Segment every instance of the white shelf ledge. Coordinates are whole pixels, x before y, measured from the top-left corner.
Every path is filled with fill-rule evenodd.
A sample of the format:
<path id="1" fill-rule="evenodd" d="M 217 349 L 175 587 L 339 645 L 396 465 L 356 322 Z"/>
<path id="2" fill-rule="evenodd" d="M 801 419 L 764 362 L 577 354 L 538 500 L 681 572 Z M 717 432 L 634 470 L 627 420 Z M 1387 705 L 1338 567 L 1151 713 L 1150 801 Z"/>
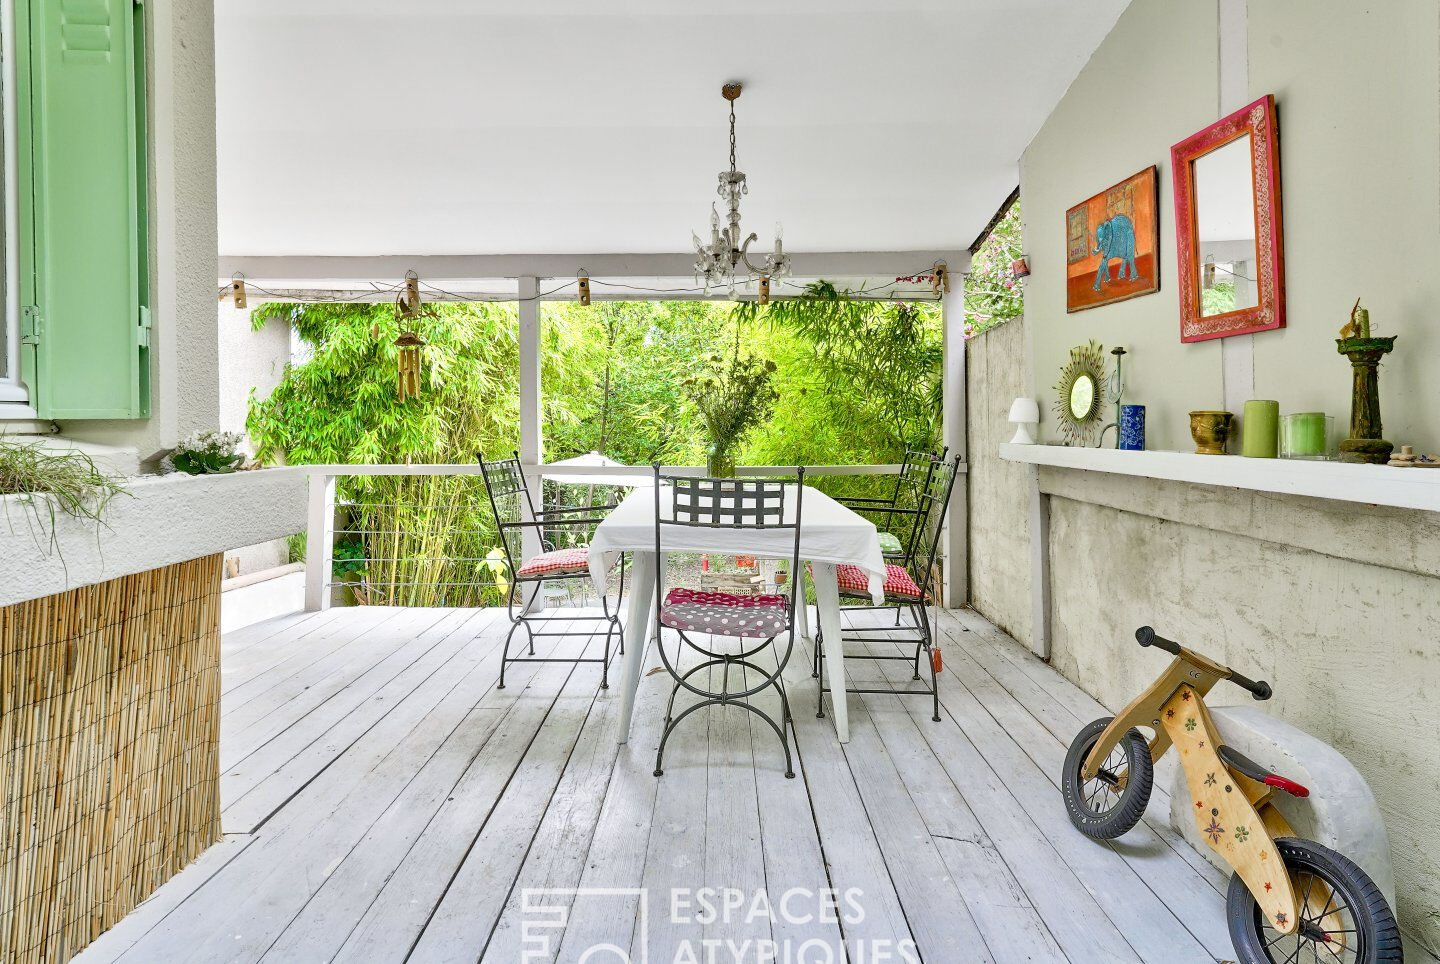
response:
<path id="1" fill-rule="evenodd" d="M 1440 469 L 1403 468 L 1322 461 L 1247 458 L 1240 456 L 1212 456 L 1170 451 L 1124 451 L 1111 448 L 1088 448 L 1042 445 L 1022 445 L 1000 444 L 1000 458 L 1013 462 L 1244 489 L 1351 502 L 1440 512 Z"/>

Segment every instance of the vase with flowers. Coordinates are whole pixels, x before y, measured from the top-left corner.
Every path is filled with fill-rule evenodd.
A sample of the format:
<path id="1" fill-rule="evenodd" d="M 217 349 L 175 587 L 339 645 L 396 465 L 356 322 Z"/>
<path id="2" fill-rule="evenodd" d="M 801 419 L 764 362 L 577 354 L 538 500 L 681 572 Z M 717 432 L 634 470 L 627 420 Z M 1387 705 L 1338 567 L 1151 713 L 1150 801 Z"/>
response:
<path id="1" fill-rule="evenodd" d="M 778 396 L 771 382 L 776 369 L 775 362 L 752 356 L 742 356 L 737 353 L 728 363 L 718 355 L 710 358 L 708 372 L 685 380 L 684 384 L 700 412 L 706 428 L 707 440 L 707 474 L 712 477 L 730 477 L 734 475 L 735 459 L 740 443 L 748 432 L 769 417 Z"/>

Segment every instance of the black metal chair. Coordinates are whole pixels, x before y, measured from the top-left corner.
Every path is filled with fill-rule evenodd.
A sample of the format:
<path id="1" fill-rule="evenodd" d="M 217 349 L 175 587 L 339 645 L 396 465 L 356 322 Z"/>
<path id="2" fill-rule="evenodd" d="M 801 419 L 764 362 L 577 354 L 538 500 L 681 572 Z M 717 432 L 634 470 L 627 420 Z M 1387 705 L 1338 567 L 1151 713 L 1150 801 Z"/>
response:
<path id="1" fill-rule="evenodd" d="M 922 522 L 919 506 L 920 495 L 930 490 L 936 467 L 943 464 L 948 451 L 946 446 L 938 455 L 927 450 L 906 450 L 894 489 L 889 496 L 876 498 L 847 497 L 836 500 L 875 522 L 878 528 L 882 552 L 889 560 L 902 560 L 910 554 Z"/>
<path id="2" fill-rule="evenodd" d="M 664 563 L 656 565 L 656 637 L 662 662 L 675 681 L 668 703 L 654 774 L 663 775 L 663 756 L 669 737 L 685 718 L 705 707 L 737 705 L 763 719 L 779 737 L 785 753 L 787 779 L 795 777 L 788 734 L 793 719 L 782 677 L 794 646 L 797 600 L 798 577 L 790 579 L 789 594 L 751 596 L 678 588 L 665 592 Z M 668 528 L 698 526 L 756 530 L 794 530 L 790 573 L 798 574 L 804 478 L 804 468 L 796 468 L 796 484 L 778 480 L 750 480 L 662 476 L 655 465 L 656 559 L 662 560 L 662 533 Z M 778 722 L 752 702 L 752 697 L 773 688 L 779 695 L 782 715 Z M 788 637 L 782 652 L 776 645 L 774 669 L 764 668 L 751 659 L 783 635 Z M 724 652 L 712 641 L 704 646 L 691 635 L 699 632 L 739 641 Z M 683 689 L 700 700 L 675 715 L 675 699 Z M 700 664 L 683 670 L 681 658 L 687 646 L 702 657 Z M 664 627 L 674 630 L 677 639 L 673 658 L 665 649 Z M 721 687 L 716 691 L 699 685 L 700 680 L 713 677 L 718 667 Z M 793 494 L 794 514 L 787 518 L 786 501 Z M 662 498 L 671 501 L 668 519 L 662 511 Z M 752 685 L 747 679 L 747 672 L 759 680 Z M 737 688 L 732 689 L 732 674 L 738 678 Z"/>
<path id="3" fill-rule="evenodd" d="M 847 689 L 847 692 L 930 696 L 933 701 L 932 720 L 939 721 L 938 677 L 942 666 L 941 652 L 927 605 L 936 600 L 934 592 L 939 545 L 945 515 L 957 477 L 960 458 L 935 466 L 926 490 L 919 495 L 920 524 L 911 548 L 901 562 L 886 561 L 885 604 L 841 607 L 847 611 L 875 610 L 894 607 L 911 618 L 898 626 L 842 627 L 841 642 L 867 643 L 866 652 L 854 654 L 856 659 L 899 660 L 913 663 L 912 679 L 920 682 L 920 656 L 926 656 L 930 665 L 930 687 L 903 690 L 870 688 Z M 836 566 L 840 597 L 870 600 L 867 574 L 852 563 Z M 817 636 L 811 674 L 819 680 L 820 697 L 816 716 L 823 717 L 823 695 L 828 692 L 823 676 L 823 640 Z M 893 643 L 906 649 L 913 643 L 915 652 L 889 655 L 871 653 L 873 643 Z"/>
<path id="4" fill-rule="evenodd" d="M 543 583 L 590 579 L 589 550 L 585 545 L 556 546 L 558 534 L 579 532 L 588 535 L 605 516 L 592 514 L 606 507 L 558 507 L 536 511 L 517 452 L 512 458 L 492 461 L 481 460 L 482 475 L 496 521 L 510 579 L 506 607 L 512 625 L 504 643 L 498 688 L 504 689 L 506 665 L 516 662 L 552 662 L 601 663 L 602 669 L 601 688 L 608 688 L 608 673 L 612 636 L 619 640 L 619 652 L 623 654 L 623 634 L 619 620 L 620 600 L 612 613 L 607 596 L 600 594 L 602 616 L 542 615 L 530 612 L 537 600 L 543 602 Z M 602 657 L 535 657 L 535 638 L 574 635 L 569 633 L 538 631 L 533 627 L 556 621 L 594 621 L 607 623 Z M 528 637 L 528 656 L 510 658 L 509 651 L 516 632 L 523 627 Z M 542 551 L 527 559 L 522 552 L 523 533 L 528 529 L 536 531 Z M 618 591 L 623 599 L 624 585 L 624 565 L 621 559 Z M 521 587 L 530 587 L 527 595 Z"/>

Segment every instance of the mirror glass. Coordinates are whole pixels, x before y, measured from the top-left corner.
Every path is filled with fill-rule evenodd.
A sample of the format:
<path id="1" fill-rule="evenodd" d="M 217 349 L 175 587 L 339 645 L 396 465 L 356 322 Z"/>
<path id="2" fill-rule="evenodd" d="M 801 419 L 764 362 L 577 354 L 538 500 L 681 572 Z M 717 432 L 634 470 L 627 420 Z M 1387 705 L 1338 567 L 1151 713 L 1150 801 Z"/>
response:
<path id="1" fill-rule="evenodd" d="M 1073 383 L 1070 394 L 1069 405 L 1072 416 L 1078 420 L 1083 420 L 1089 415 L 1093 407 L 1095 399 L 1095 383 L 1089 375 L 1080 375 Z"/>
<path id="2" fill-rule="evenodd" d="M 1247 132 L 1193 161 L 1193 170 L 1199 269 L 1200 315 L 1211 316 L 1258 306 L 1259 300 L 1257 278 L 1256 215 L 1251 136 Z"/>

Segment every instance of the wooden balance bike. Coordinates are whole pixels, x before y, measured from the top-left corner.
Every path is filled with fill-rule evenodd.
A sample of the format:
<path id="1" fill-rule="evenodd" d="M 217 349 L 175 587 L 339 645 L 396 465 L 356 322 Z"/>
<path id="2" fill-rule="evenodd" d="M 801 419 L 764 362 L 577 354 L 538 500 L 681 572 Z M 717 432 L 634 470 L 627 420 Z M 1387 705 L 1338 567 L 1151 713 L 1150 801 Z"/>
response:
<path id="1" fill-rule="evenodd" d="M 1203 699 L 1217 682 L 1228 679 L 1261 700 L 1270 699 L 1271 688 L 1159 636 L 1147 625 L 1135 633 L 1141 647 L 1155 646 L 1175 656 L 1163 674 L 1116 717 L 1098 719 L 1078 733 L 1066 757 L 1061 789 L 1072 824 L 1095 839 L 1115 839 L 1133 828 L 1144 814 L 1153 785 L 1153 765 L 1174 745 L 1186 776 L 1197 826 L 1210 847 L 1234 869 L 1227 897 L 1227 923 L 1240 960 L 1248 964 L 1312 961 L 1363 964 L 1403 960 L 1400 937 L 1392 911 L 1371 879 L 1349 859 L 1312 841 L 1300 839 L 1273 803 L 1277 790 L 1305 798 L 1309 791 L 1224 745 Z M 1149 742 L 1137 726 L 1154 730 Z"/>

